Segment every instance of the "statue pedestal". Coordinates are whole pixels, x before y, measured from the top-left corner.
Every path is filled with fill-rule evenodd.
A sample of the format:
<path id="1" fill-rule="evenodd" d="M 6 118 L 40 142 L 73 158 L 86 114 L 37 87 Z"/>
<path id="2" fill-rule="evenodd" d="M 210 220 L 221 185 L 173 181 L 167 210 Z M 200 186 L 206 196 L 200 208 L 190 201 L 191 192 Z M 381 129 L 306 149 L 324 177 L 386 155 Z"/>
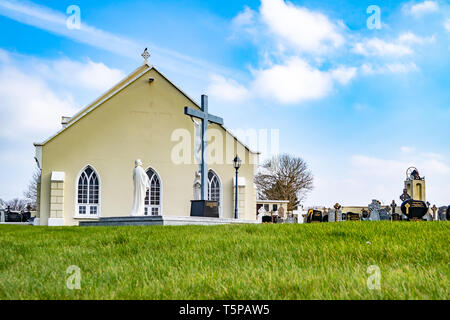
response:
<path id="1" fill-rule="evenodd" d="M 192 200 L 191 203 L 191 209 L 190 216 L 193 217 L 206 217 L 219 218 L 219 204 L 217 201 L 197 200 Z"/>

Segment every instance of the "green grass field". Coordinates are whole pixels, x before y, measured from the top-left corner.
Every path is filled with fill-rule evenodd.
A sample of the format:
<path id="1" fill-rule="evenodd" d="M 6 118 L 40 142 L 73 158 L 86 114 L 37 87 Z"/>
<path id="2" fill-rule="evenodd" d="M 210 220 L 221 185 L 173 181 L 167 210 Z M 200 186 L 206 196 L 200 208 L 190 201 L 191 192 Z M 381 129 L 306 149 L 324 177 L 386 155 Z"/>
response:
<path id="1" fill-rule="evenodd" d="M 0 226 L 0 299 L 449 299 L 450 276 L 449 244 L 450 224 L 446 222 L 344 222 L 303 225 L 258 225 L 157 227 L 85 228 L 56 228 L 24 226 Z M 66 270 L 71 264 L 81 268 L 81 290 L 69 290 L 66 286 Z M 381 290 L 370 290 L 367 285 L 367 268 L 376 264 L 381 270 Z"/>

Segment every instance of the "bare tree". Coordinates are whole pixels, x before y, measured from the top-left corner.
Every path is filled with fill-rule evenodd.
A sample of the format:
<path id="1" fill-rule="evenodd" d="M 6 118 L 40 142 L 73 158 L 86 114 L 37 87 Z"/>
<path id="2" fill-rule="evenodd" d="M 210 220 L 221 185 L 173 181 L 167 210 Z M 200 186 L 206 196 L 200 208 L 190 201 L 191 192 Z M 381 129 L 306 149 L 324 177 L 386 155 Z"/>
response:
<path id="1" fill-rule="evenodd" d="M 29 201 L 24 199 L 15 198 L 4 203 L 5 207 L 5 208 L 9 208 L 12 211 L 21 211 L 27 209 L 28 204 L 29 206 Z"/>
<path id="2" fill-rule="evenodd" d="M 313 176 L 304 160 L 298 157 L 292 156 L 287 154 L 283 154 L 266 161 L 262 164 L 260 172 L 255 176 L 255 181 L 258 191 L 259 198 L 263 200 L 288 200 L 288 211 L 296 210 L 300 204 L 306 197 L 307 193 L 313 189 Z"/>
<path id="3" fill-rule="evenodd" d="M 25 197 L 32 209 L 36 209 L 37 195 L 37 187 L 40 180 L 40 178 L 41 174 L 39 169 L 36 169 L 29 184 L 27 189 L 24 193 Z"/>

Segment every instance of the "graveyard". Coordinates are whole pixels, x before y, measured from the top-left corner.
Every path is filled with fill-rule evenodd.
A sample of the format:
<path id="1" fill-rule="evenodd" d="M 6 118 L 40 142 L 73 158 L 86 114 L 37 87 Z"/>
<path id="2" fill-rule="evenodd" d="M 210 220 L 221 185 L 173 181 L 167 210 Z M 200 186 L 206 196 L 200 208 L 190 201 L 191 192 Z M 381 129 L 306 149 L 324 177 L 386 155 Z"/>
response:
<path id="1" fill-rule="evenodd" d="M 445 299 L 449 299 L 449 252 L 446 245 L 449 241 L 450 225 L 446 222 L 378 222 L 346 221 L 341 223 L 199 226 L 110 227 L 96 228 L 62 227 L 0 226 L 0 271 L 0 299 L 233 299 Z M 81 290 L 68 290 L 66 286 L 67 267 L 76 264 L 81 270 Z M 380 290 L 370 290 L 367 285 L 369 266 L 378 266 L 381 275 Z"/>

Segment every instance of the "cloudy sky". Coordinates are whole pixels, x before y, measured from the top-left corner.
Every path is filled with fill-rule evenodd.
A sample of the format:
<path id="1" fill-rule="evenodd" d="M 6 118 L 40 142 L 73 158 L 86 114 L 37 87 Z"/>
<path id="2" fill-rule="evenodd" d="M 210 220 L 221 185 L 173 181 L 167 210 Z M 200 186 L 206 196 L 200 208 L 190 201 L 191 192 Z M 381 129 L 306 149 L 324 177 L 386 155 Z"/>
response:
<path id="1" fill-rule="evenodd" d="M 427 200 L 438 205 L 450 204 L 450 89 L 450 4 L 446 1 L 296 1 L 271 0 L 239 1 L 154 0 L 148 1 L 66 1 L 62 0 L 32 1 L 0 0 L 0 198 L 9 199 L 22 196 L 35 167 L 33 142 L 42 141 L 60 128 L 60 116 L 73 114 L 136 68 L 142 61 L 140 54 L 147 46 L 153 55 L 149 60 L 191 96 L 198 97 L 203 93 L 210 95 L 210 112 L 224 117 L 226 126 L 237 132 L 279 129 L 279 151 L 301 156 L 307 161 L 315 177 L 315 188 L 306 201 L 306 205 L 332 205 L 336 203 L 366 205 L 373 199 L 389 202 L 401 195 L 406 168 L 416 166 L 427 179 Z M 81 29 L 74 29 L 72 4 L 80 7 Z M 253 149 L 264 149 L 264 141 L 260 140 Z M 375 19 L 379 7 L 380 21 Z"/>

